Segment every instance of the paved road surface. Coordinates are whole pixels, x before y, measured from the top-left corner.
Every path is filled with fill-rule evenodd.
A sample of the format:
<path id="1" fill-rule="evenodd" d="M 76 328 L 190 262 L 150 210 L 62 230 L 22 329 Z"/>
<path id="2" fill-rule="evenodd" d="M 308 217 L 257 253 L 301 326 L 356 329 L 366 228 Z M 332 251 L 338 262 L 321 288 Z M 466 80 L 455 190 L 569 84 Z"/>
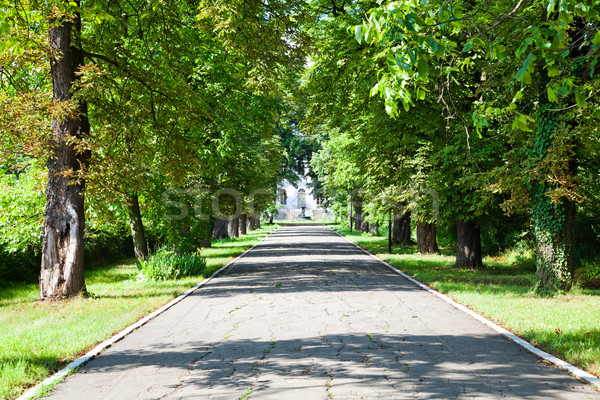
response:
<path id="1" fill-rule="evenodd" d="M 599 399 L 600 394 L 562 371 L 540 362 L 537 358 L 467 315 L 395 274 L 357 249 L 327 228 L 319 226 L 290 226 L 282 228 L 202 289 L 121 341 L 56 387 L 51 397 L 58 399 L 219 399 L 301 399 L 479 399 L 497 398 L 522 399 Z"/>

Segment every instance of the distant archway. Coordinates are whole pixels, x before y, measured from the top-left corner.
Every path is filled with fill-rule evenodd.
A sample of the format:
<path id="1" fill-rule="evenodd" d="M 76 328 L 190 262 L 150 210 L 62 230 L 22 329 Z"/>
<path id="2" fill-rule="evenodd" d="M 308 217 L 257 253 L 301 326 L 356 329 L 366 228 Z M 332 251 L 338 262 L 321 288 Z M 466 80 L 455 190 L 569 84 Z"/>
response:
<path id="1" fill-rule="evenodd" d="M 301 208 L 306 207 L 306 193 L 305 189 L 299 189 L 298 192 L 297 200 L 298 204 L 298 208 Z"/>

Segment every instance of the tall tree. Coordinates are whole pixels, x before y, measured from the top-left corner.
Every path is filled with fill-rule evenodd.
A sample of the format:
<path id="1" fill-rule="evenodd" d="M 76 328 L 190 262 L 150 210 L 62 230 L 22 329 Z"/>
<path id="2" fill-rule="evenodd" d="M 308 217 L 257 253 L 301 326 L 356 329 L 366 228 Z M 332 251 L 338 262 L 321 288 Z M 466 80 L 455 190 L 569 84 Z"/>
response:
<path id="1" fill-rule="evenodd" d="M 88 154 L 75 147 L 75 140 L 83 138 L 89 134 L 90 128 L 87 118 L 87 103 L 78 100 L 70 113 L 53 119 L 53 151 L 48 160 L 48 176 L 46 214 L 43 233 L 42 260 L 39 291 L 41 299 L 68 297 L 74 296 L 85 288 L 84 275 L 84 245 L 83 241 L 85 224 L 84 207 L 84 198 L 85 182 L 77 177 L 77 172 L 86 168 L 88 161 Z M 81 15 L 76 11 L 71 13 L 60 12 L 49 19 L 49 43 L 51 71 L 54 99 L 60 103 L 72 103 L 73 86 L 84 63 L 83 53 L 79 39 L 81 35 Z"/>

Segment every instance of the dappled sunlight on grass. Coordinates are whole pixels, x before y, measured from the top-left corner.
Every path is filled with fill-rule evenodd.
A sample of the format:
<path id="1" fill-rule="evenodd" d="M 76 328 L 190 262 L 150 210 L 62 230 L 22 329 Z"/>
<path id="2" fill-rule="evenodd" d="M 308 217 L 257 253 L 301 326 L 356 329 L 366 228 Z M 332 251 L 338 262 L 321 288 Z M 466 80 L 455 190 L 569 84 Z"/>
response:
<path id="1" fill-rule="evenodd" d="M 600 290 L 575 288 L 567 293 L 551 297 L 536 296 L 532 290 L 535 284 L 535 272 L 527 265 L 520 266 L 508 265 L 498 258 L 484 259 L 485 269 L 454 268 L 454 256 L 448 255 L 421 255 L 415 246 L 394 246 L 392 254 L 387 253 L 387 238 L 362 235 L 355 232 L 350 233 L 349 229 L 336 226 L 335 230 L 414 278 L 466 305 L 545 350 L 600 377 L 600 319 L 598 315 L 600 308 Z"/>
<path id="2" fill-rule="evenodd" d="M 52 372 L 62 367 L 79 355 L 158 308 L 199 282 L 204 276 L 186 277 L 182 279 L 156 282 L 152 281 L 138 281 L 134 279 L 138 271 L 134 258 L 107 266 L 95 267 L 86 271 L 86 281 L 88 296 L 57 302 L 38 303 L 38 286 L 34 284 L 18 284 L 0 289 L 0 326 L 5 327 L 0 334 L 0 398 L 4 399 L 17 396 L 27 387 L 39 381 Z M 206 276 L 250 247 L 277 227 L 269 226 L 238 239 L 216 241 L 211 248 L 201 250 L 207 260 Z"/>

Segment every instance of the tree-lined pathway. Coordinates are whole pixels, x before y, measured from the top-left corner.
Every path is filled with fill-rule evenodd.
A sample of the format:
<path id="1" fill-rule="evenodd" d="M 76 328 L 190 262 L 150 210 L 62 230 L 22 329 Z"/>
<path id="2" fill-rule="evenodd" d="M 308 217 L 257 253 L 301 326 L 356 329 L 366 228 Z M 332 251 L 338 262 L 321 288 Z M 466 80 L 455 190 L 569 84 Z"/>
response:
<path id="1" fill-rule="evenodd" d="M 469 316 L 397 275 L 324 226 L 288 226 L 279 230 L 203 288 L 113 346 L 56 387 L 51 397 L 59 399 L 221 399 L 351 399 L 474 398 L 581 399 L 600 398 L 600 394 L 562 371 L 540 362 L 537 358 Z"/>

